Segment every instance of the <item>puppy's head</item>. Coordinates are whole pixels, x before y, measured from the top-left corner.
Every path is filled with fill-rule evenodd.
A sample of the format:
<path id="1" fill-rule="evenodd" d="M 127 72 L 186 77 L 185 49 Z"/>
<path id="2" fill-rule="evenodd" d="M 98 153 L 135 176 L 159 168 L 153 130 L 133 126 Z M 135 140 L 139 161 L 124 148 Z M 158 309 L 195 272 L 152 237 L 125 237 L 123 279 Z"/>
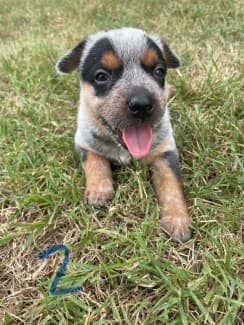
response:
<path id="1" fill-rule="evenodd" d="M 56 65 L 58 71 L 62 73 L 70 73 L 77 68 L 82 82 L 81 93 L 81 108 L 89 111 L 91 118 L 96 119 L 97 125 L 102 124 L 123 141 L 130 153 L 137 158 L 145 156 L 150 150 L 153 132 L 159 124 L 166 108 L 167 92 L 167 86 L 165 79 L 168 68 L 177 68 L 180 64 L 180 60 L 162 39 L 156 36 L 149 36 L 142 30 L 130 28 L 123 28 L 99 33 L 92 35 L 80 43 L 61 58 Z"/>

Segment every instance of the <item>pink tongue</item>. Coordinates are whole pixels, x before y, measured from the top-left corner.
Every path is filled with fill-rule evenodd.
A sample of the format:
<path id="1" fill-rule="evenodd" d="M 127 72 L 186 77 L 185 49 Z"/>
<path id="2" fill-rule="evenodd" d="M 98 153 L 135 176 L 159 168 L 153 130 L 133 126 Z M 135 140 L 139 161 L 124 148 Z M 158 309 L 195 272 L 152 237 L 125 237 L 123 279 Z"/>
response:
<path id="1" fill-rule="evenodd" d="M 149 153 L 152 141 L 152 130 L 150 126 L 146 125 L 141 125 L 139 126 L 122 129 L 122 136 L 125 143 L 131 155 L 137 158 L 141 158 Z"/>

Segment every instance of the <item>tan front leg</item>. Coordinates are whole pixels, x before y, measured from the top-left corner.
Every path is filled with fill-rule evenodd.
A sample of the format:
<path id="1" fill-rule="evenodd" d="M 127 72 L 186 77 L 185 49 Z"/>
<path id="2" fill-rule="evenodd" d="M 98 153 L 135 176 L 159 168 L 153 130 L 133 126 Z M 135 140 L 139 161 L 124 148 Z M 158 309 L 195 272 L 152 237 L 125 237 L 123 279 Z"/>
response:
<path id="1" fill-rule="evenodd" d="M 110 164 L 108 160 L 102 157 L 97 154 L 87 150 L 85 157 L 83 161 L 83 167 L 85 172 L 86 182 L 86 189 L 85 194 L 87 198 L 89 204 L 96 207 L 100 207 L 105 205 L 112 199 L 114 191 L 113 187 L 113 183 L 111 171 Z"/>
<path id="2" fill-rule="evenodd" d="M 191 233 L 188 226 L 191 224 L 191 220 L 189 216 L 184 198 L 180 176 L 180 170 L 178 156 L 175 151 L 169 151 L 157 157 L 152 161 L 153 173 L 153 181 L 158 199 L 159 205 L 163 207 L 163 215 L 161 219 L 161 223 L 164 230 L 176 241 L 185 242 L 191 238 Z"/>

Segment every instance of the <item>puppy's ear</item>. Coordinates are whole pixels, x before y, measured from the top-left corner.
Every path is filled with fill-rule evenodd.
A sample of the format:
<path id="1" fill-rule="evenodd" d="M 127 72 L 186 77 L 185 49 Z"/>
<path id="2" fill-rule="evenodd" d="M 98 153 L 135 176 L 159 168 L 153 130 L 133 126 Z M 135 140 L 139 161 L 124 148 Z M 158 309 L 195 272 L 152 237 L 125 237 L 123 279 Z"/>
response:
<path id="1" fill-rule="evenodd" d="M 163 47 L 163 52 L 166 62 L 166 64 L 168 68 L 178 68 L 181 64 L 181 63 L 180 59 L 168 45 L 162 38 L 161 40 Z"/>
<path id="2" fill-rule="evenodd" d="M 70 73 L 74 70 L 78 68 L 83 50 L 85 46 L 86 40 L 84 40 L 78 44 L 72 49 L 67 52 L 57 63 L 55 67 L 56 67 L 57 72 L 61 74 L 66 74 Z"/>

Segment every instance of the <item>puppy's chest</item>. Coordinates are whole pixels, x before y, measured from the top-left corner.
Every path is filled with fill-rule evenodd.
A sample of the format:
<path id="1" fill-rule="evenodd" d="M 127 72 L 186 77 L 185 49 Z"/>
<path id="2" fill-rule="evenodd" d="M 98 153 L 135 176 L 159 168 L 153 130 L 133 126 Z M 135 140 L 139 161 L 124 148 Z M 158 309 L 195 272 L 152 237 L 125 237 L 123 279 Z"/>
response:
<path id="1" fill-rule="evenodd" d="M 100 134 L 99 135 L 93 132 L 91 132 L 90 145 L 92 150 L 93 150 L 110 160 L 119 162 L 127 164 L 131 159 L 131 157 L 127 149 L 125 149 L 123 145 L 115 138 L 111 136 L 110 138 L 108 135 Z"/>
<path id="2" fill-rule="evenodd" d="M 102 131 L 97 128 L 92 128 L 90 124 L 85 126 L 79 125 L 75 137 L 75 141 L 78 146 L 87 150 L 91 150 L 108 159 L 112 161 L 116 161 L 122 163 L 129 163 L 131 157 L 129 153 L 120 142 L 120 141 L 113 137 L 108 134 L 103 133 Z"/>

